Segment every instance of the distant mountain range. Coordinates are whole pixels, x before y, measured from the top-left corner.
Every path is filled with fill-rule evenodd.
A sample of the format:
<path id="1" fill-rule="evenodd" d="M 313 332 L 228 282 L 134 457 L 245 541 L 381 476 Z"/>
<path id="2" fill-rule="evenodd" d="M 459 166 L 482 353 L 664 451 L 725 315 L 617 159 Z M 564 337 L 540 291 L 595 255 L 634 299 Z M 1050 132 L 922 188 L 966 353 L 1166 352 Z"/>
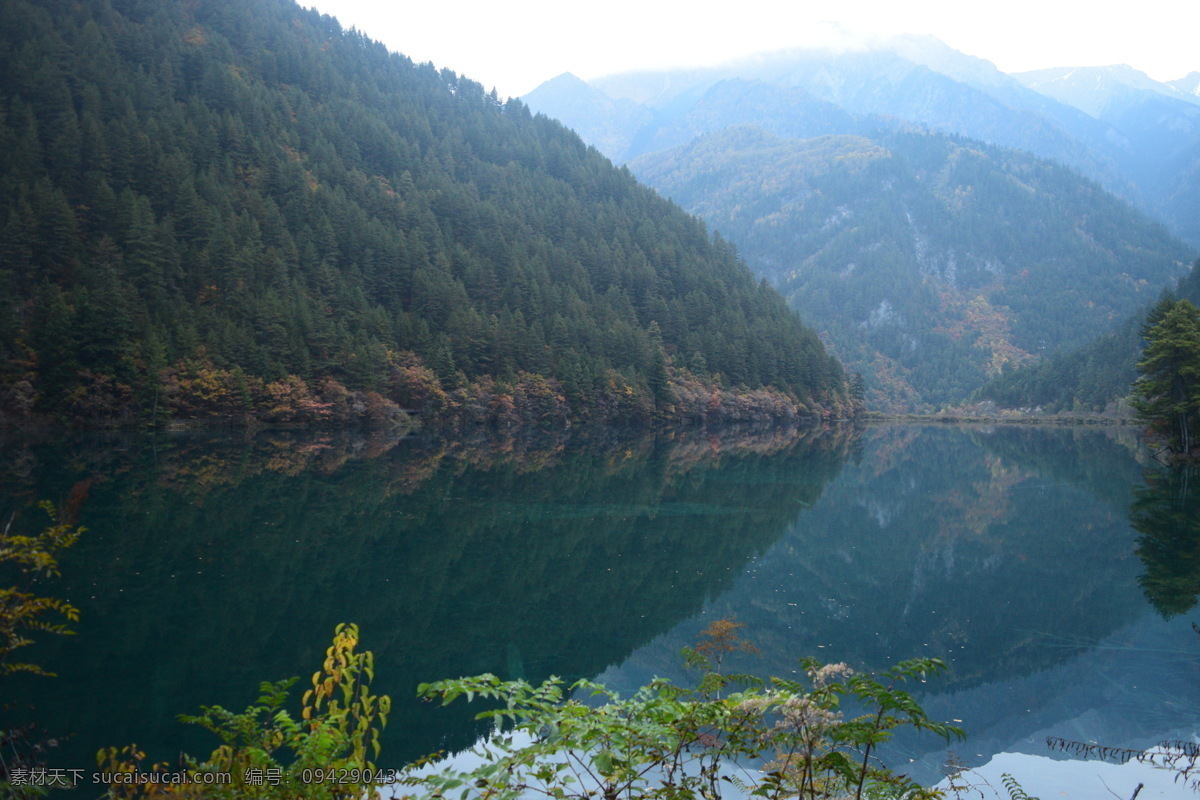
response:
<path id="1" fill-rule="evenodd" d="M 1169 84 L 1157 82 L 1141 72 L 1125 65 L 1099 67 L 1047 69 L 1015 75 L 1024 85 L 1111 126 L 1110 148 L 1119 168 L 1139 190 L 1141 205 L 1195 247 L 1200 243 L 1200 185 L 1197 179 L 1200 168 L 1200 97 L 1194 92 L 1200 82 L 1193 76 L 1189 88 L 1188 77 Z"/>
<path id="2" fill-rule="evenodd" d="M 710 68 L 619 75 L 588 82 L 563 74 L 526 96 L 530 108 L 558 118 L 593 145 L 732 239 L 753 270 L 777 283 L 848 364 L 865 375 L 874 407 L 929 408 L 960 399 L 997 372 L 1085 342 L 1116 326 L 1186 271 L 1200 235 L 1200 181 L 1188 179 L 1200 166 L 1200 98 L 1183 85 L 1160 84 L 1129 68 L 1047 71 L 1011 77 L 930 37 L 902 36 L 865 49 L 784 51 Z"/>
<path id="3" fill-rule="evenodd" d="M 624 74 L 598 79 L 588 85 L 568 73 L 545 83 L 525 97 L 531 108 L 562 120 L 615 161 L 622 162 L 664 146 L 659 129 L 673 126 L 679 117 L 693 116 L 693 106 L 714 86 L 728 80 L 760 83 L 777 90 L 799 90 L 854 116 L 874 116 L 889 127 L 911 124 L 1022 150 L 1069 165 L 1173 227 L 1173 231 L 1200 248 L 1200 222 L 1192 223 L 1187 209 L 1178 207 L 1188 193 L 1181 170 L 1200 162 L 1200 71 L 1172 83 L 1160 83 L 1129 66 L 1062 68 L 1012 75 L 1004 74 L 988 61 L 959 53 L 932 36 L 903 35 L 884 40 L 867 49 L 843 50 L 801 49 L 771 53 L 712 68 Z M 824 132 L 855 133 L 844 128 Z"/>
<path id="4" fill-rule="evenodd" d="M 1197 107 L 1192 109 L 1193 115 L 1200 112 L 1200 98 L 1172 84 L 1155 81 L 1144 73 L 1126 65 L 1111 65 L 1098 67 L 1061 67 L 1018 73 L 1013 76 L 1024 85 L 1046 96 L 1076 108 L 1097 119 L 1106 119 L 1121 108 L 1142 103 L 1150 96 L 1157 95 L 1164 100 Z"/>

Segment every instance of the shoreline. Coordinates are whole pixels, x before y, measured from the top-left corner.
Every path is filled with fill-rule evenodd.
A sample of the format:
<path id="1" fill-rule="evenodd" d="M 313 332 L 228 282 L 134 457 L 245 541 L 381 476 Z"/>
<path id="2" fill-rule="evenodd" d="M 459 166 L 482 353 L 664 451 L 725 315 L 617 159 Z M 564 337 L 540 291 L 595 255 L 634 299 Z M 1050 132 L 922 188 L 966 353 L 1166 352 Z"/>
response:
<path id="1" fill-rule="evenodd" d="M 931 414 L 867 412 L 861 419 L 868 424 L 878 422 L 932 423 L 949 424 L 998 424 L 1031 425 L 1084 426 L 1093 425 L 1127 427 L 1138 427 L 1136 422 L 1129 418 L 1111 417 L 1098 414 L 1086 415 L 1081 414 L 1067 415 L 1034 414 L 1006 415 L 981 415 L 935 413 Z"/>

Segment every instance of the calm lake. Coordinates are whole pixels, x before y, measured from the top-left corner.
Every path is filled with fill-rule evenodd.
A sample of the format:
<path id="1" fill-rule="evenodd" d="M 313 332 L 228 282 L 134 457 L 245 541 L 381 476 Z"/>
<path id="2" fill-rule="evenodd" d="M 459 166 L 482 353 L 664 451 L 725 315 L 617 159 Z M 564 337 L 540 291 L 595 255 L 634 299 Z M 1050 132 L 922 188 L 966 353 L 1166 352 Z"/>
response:
<path id="1" fill-rule="evenodd" d="M 1200 730 L 1200 639 L 1192 629 L 1200 555 L 1197 488 L 1139 461 L 1136 434 L 1121 428 L 895 426 L 817 431 L 732 432 L 573 442 L 550 436 L 457 443 L 348 434 L 204 433 L 102 435 L 5 443 L 0 483 L 3 516 L 18 512 L 15 528 L 33 531 L 45 521 L 34 500 L 65 498 L 82 482 L 88 491 L 79 520 L 89 531 L 62 559 L 62 578 L 41 591 L 68 599 L 82 610 L 77 636 L 40 639 L 19 655 L 57 671 L 58 677 L 22 679 L 14 697 L 51 735 L 66 735 L 51 765 L 93 771 L 98 747 L 138 743 L 156 760 L 173 760 L 180 750 L 207 754 L 218 742 L 175 718 L 210 704 L 241 710 L 256 699 L 258 683 L 316 671 L 337 622 L 356 621 L 376 659 L 376 690 L 392 695 L 395 709 L 384 739 L 383 765 L 398 766 L 427 752 L 467 748 L 481 733 L 467 704 L 435 709 L 411 700 L 418 682 L 486 671 L 529 679 L 593 677 L 627 691 L 657 675 L 687 681 L 679 655 L 714 618 L 735 617 L 761 652 L 730 666 L 762 674 L 791 674 L 803 654 L 874 670 L 916 654 L 944 657 L 951 672 L 920 687 L 919 698 L 934 718 L 960 721 L 969 739 L 953 746 L 958 759 L 977 766 L 1004 752 L 1066 759 L 1046 746 L 1046 736 L 1142 749 L 1164 739 L 1193 741 Z M 939 780 L 947 746 L 938 739 L 902 736 L 888 757 L 925 783 Z"/>

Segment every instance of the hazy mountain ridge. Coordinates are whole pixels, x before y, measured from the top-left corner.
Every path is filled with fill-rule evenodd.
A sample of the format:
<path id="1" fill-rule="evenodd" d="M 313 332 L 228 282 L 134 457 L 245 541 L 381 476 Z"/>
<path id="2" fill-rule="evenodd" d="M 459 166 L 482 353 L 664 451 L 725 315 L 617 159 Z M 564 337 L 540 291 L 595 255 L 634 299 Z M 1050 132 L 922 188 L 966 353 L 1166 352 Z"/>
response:
<path id="1" fill-rule="evenodd" d="M 529 95 L 535 110 L 561 120 L 572 120 L 572 126 L 587 141 L 618 163 L 631 161 L 640 155 L 687 143 L 696 137 L 731 126 L 743 124 L 747 117 L 778 134 L 800 138 L 831 134 L 866 134 L 889 125 L 886 121 L 854 114 L 801 88 L 776 86 L 756 79 L 729 77 L 703 86 L 702 90 L 688 89 L 683 98 L 675 98 L 662 109 L 639 104 L 640 113 L 609 113 L 617 105 L 635 102 L 627 98 L 616 100 L 587 84 L 582 88 L 573 76 L 560 76 Z"/>
<path id="2" fill-rule="evenodd" d="M 712 68 L 623 74 L 594 80 L 588 85 L 612 100 L 630 100 L 653 112 L 653 118 L 625 138 L 640 146 L 601 151 L 620 163 L 654 149 L 655 133 L 704 106 L 706 91 L 725 80 L 758 82 L 782 92 L 800 90 L 861 120 L 846 124 L 879 128 L 907 127 L 915 124 L 1000 145 L 1019 148 L 1071 165 L 1126 198 L 1137 199 L 1138 191 L 1118 173 L 1111 127 L 1071 107 L 1037 93 L 983 60 L 960 54 L 932 37 L 891 38 L 872 49 L 798 49 L 760 55 Z M 597 103 L 590 112 L 579 106 L 568 111 L 560 98 L 550 99 L 540 86 L 524 98 L 533 109 L 557 117 L 583 134 L 604 111 L 604 102 Z M 843 128 L 822 133 L 858 133 L 862 130 Z M 753 121 L 741 118 L 728 124 Z"/>
<path id="3" fill-rule="evenodd" d="M 1035 90 L 1081 110 L 1111 127 L 1117 166 L 1139 189 L 1143 207 L 1167 224 L 1178 235 L 1195 246 L 1200 246 L 1200 186 L 1195 179 L 1200 166 L 1200 96 L 1175 84 L 1156 81 L 1126 64 L 1098 67 L 1057 68 L 1018 74 L 1014 77 Z"/>
<path id="4" fill-rule="evenodd" d="M 539 100 L 542 105 L 541 112 L 555 119 L 575 119 L 579 121 L 575 130 L 585 140 L 604 153 L 623 152 L 628 149 L 632 131 L 636 131 L 649 124 L 654 116 L 652 111 L 628 99 L 614 99 L 570 73 L 565 73 L 539 86 Z"/>
<path id="5" fill-rule="evenodd" d="M 794 305 L 826 334 L 842 358 L 866 374 L 876 406 L 926 407 L 960 397 L 1000 371 L 1085 342 L 1119 324 L 1185 271 L 1194 254 L 1165 230 L 1084 178 L 1020 151 L 1069 165 L 1127 200 L 1135 201 L 1187 233 L 1191 207 L 1200 210 L 1200 193 L 1184 177 L 1200 173 L 1200 147 L 1192 147 L 1187 124 L 1200 105 L 1175 98 L 1178 87 L 1129 88 L 1128 114 L 1099 120 L 1070 103 L 1038 92 L 988 62 L 958 53 L 930 36 L 889 39 L 874 49 L 800 50 L 769 54 L 713 68 L 618 75 L 591 82 L 605 96 L 638 103 L 653 115 L 609 153 L 651 184 L 731 237 L 754 269 L 780 283 Z M 575 108 L 580 124 L 594 124 L 596 107 Z M 527 96 L 532 108 L 542 109 L 539 89 Z"/>
<path id="6" fill-rule="evenodd" d="M 1017 73 L 1012 76 L 1024 85 L 1040 93 L 1077 108 L 1095 118 L 1103 119 L 1110 108 L 1148 93 L 1193 104 L 1200 104 L 1200 97 L 1182 90 L 1172 84 L 1155 81 L 1141 71 L 1126 64 L 1091 67 L 1060 67 Z"/>
<path id="7" fill-rule="evenodd" d="M 1200 165 L 1200 99 L 1195 93 L 1200 77 L 1162 84 L 1127 66 L 1060 68 L 1007 76 L 988 61 L 957 52 L 932 36 L 899 36 L 856 47 L 798 49 L 760 55 L 711 68 L 622 74 L 598 79 L 589 84 L 609 98 L 633 101 L 652 113 L 622 138 L 623 147 L 602 150 L 619 163 L 679 141 L 658 140 L 657 131 L 671 127 L 703 103 L 705 91 L 723 80 L 759 81 L 780 91 L 800 89 L 880 129 L 916 125 L 1030 152 L 1066 164 L 1158 218 L 1195 247 L 1200 245 L 1200 187 L 1191 179 Z M 531 106 L 585 132 L 596 112 L 577 107 L 568 113 L 560 103 L 543 103 L 541 87 L 525 97 Z M 861 133 L 861 129 L 845 127 L 820 133 Z M 740 118 L 728 124 L 754 123 L 754 119 Z"/>
<path id="8" fill-rule="evenodd" d="M 1167 82 L 1168 84 L 1185 93 L 1194 96 L 1200 96 L 1200 72 L 1194 70 L 1182 78 Z"/>

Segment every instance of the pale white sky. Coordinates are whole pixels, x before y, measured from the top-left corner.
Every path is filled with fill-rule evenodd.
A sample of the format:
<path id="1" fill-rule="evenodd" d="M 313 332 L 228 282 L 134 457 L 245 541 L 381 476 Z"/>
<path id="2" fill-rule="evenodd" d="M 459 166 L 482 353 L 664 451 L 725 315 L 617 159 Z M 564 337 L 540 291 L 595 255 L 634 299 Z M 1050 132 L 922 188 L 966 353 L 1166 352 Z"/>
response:
<path id="1" fill-rule="evenodd" d="M 864 34 L 923 33 L 934 35 L 961 52 L 987 59 L 1007 73 L 1056 66 L 1085 66 L 1127 63 L 1160 80 L 1172 80 L 1200 68 L 1200 0 L 929 0 L 740 0 L 718 4 L 705 0 L 610 0 L 585 4 L 562 0 L 300 0 L 419 62 L 432 61 L 499 91 L 502 97 L 523 95 L 544 81 L 568 70 L 585 79 L 636 69 L 715 64 L 742 55 L 808 44 L 818 23 L 828 20 Z"/>

